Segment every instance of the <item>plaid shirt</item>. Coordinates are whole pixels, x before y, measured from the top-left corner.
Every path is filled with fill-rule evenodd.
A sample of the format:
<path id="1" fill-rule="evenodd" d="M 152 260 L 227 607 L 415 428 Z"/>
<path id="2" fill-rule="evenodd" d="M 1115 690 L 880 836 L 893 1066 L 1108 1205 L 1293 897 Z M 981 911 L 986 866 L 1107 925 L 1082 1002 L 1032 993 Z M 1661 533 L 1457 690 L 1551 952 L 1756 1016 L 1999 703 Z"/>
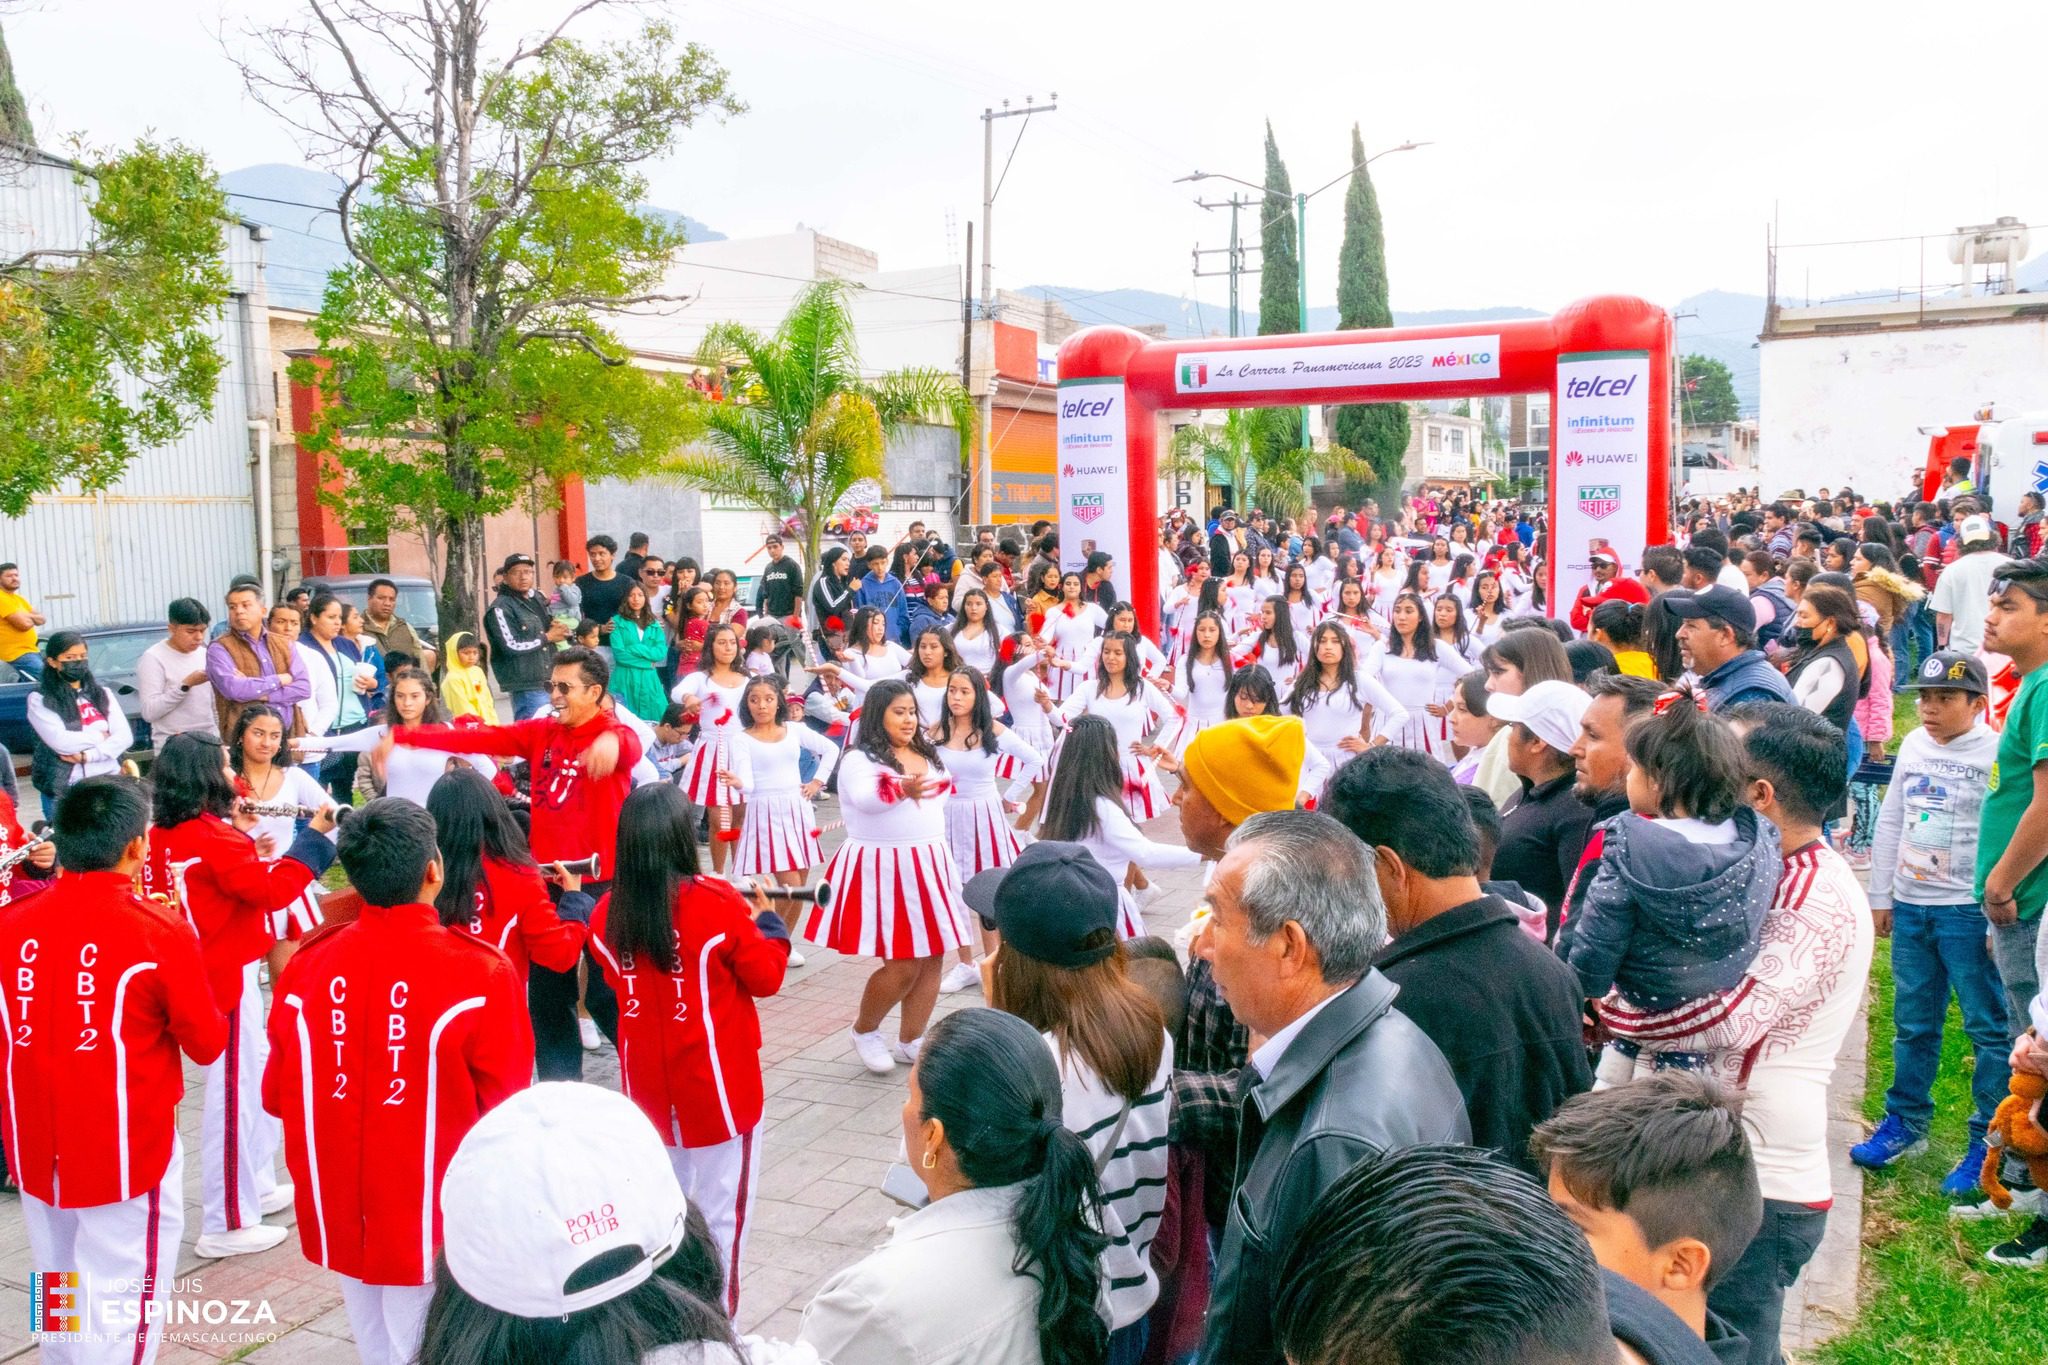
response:
<path id="1" fill-rule="evenodd" d="M 1237 1020 L 1217 989 L 1209 962 L 1198 957 L 1190 962 L 1186 990 L 1186 1016 L 1175 1042 L 1176 1067 L 1172 1077 L 1173 1122 L 1171 1140 L 1200 1154 L 1205 1163 L 1204 1200 L 1207 1220 L 1220 1226 L 1235 1185 L 1241 1077 L 1248 1060 L 1249 1031 Z"/>

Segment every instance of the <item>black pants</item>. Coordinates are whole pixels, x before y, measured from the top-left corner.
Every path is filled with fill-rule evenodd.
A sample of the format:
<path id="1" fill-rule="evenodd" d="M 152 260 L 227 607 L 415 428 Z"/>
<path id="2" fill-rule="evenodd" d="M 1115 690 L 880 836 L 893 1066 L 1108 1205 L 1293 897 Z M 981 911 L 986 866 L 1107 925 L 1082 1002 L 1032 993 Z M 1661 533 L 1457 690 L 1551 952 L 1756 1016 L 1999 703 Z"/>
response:
<path id="1" fill-rule="evenodd" d="M 1824 1231 L 1828 1211 L 1766 1198 L 1760 1229 L 1735 1267 L 1710 1290 L 1708 1307 L 1749 1339 L 1749 1365 L 1780 1365 L 1782 1356 L 1779 1343 L 1785 1293 L 1816 1250 Z"/>
<path id="2" fill-rule="evenodd" d="M 528 993 L 530 1017 L 535 1037 L 537 1079 L 581 1081 L 584 1057 L 576 1011 L 577 995 L 577 971 L 556 972 L 533 962 L 529 968 Z M 588 965 L 585 1002 L 591 1016 L 607 1039 L 616 1045 L 618 1012 L 615 995 L 605 980 L 599 965 L 586 949 L 585 960 Z M 595 899 L 604 896 L 610 882 L 584 882 L 583 890 Z M 559 900 L 559 890 L 550 884 L 550 896 Z"/>

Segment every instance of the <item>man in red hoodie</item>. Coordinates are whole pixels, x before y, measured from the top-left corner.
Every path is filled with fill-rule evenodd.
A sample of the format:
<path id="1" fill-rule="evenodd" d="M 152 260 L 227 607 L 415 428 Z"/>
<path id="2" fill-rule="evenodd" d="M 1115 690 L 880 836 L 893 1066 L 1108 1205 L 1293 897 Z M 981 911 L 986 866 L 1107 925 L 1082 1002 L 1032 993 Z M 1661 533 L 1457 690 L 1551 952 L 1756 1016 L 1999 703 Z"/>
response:
<path id="1" fill-rule="evenodd" d="M 364 903 L 359 919 L 323 928 L 305 939 L 279 978 L 269 1024 L 270 1058 L 263 1080 L 263 1105 L 283 1120 L 302 1248 L 308 1259 L 340 1274 L 351 1328 L 364 1365 L 404 1365 L 416 1356 L 432 1291 L 441 1177 L 460 1140 L 483 1113 L 530 1082 L 534 1046 L 516 973 L 502 952 L 442 924 L 432 903 L 443 881 L 433 818 L 410 801 L 386 797 L 364 806 L 340 831 L 338 858 Z"/>
<path id="2" fill-rule="evenodd" d="M 609 889 L 621 807 L 632 788 L 631 772 L 643 752 L 637 735 L 603 707 L 611 668 L 595 651 L 572 647 L 555 656 L 548 688 L 555 710 L 508 726 L 404 728 L 395 734 L 396 743 L 448 752 L 480 753 L 524 759 L 528 764 L 531 800 L 531 851 L 541 865 L 599 857 L 601 877 L 583 880 L 582 890 L 600 900 Z M 577 988 L 575 969 L 559 972 L 535 962 L 526 980 L 540 1080 L 581 1080 L 582 1048 L 575 1011 Z M 585 1003 L 601 1031 L 617 1042 L 617 1003 L 598 970 L 590 971 Z"/>
<path id="3" fill-rule="evenodd" d="M 4 1035 L 4 1129 L 9 1172 L 18 1184 L 35 1268 L 80 1274 L 69 1309 L 79 1310 L 77 1335 L 44 1343 L 51 1359 L 146 1363 L 155 1357 L 163 1333 L 159 1314 L 168 1295 L 184 1224 L 183 1158 L 176 1113 L 184 1088 L 180 1051 L 202 1066 L 221 1055 L 228 1028 L 209 987 L 197 937 L 172 907 L 140 899 L 132 889 L 147 849 L 148 797 L 132 778 L 104 776 L 82 780 L 66 791 L 56 808 L 55 842 L 63 873 L 50 889 L 0 910 L 0 1028 Z"/>
<path id="4" fill-rule="evenodd" d="M 1649 602 L 1649 592 L 1638 580 L 1627 578 L 1621 572 L 1619 559 L 1611 551 L 1599 550 L 1589 555 L 1593 583 L 1581 586 L 1570 609 L 1569 622 L 1573 629 L 1583 634 L 1588 630 L 1592 610 L 1606 601 L 1615 600 L 1645 605 Z"/>

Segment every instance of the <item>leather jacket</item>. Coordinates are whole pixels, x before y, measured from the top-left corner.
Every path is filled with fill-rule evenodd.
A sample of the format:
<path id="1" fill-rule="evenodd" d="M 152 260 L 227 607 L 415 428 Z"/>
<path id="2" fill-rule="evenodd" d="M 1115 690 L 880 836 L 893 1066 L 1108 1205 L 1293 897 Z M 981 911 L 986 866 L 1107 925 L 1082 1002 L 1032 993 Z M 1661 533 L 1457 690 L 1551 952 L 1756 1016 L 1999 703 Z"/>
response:
<path id="1" fill-rule="evenodd" d="M 1418 1027 L 1392 1007 L 1399 988 L 1375 968 L 1328 1002 L 1288 1045 L 1267 1079 L 1240 1091 L 1236 1190 L 1231 1198 L 1202 1359 L 1239 1365 L 1278 1365 L 1282 1358 L 1272 1313 L 1278 1278 L 1296 1233 L 1324 1192 L 1359 1162 L 1396 1149 L 1424 1144 L 1469 1143 L 1470 1130 L 1460 1091 L 1443 1054 Z M 1258 1077 L 1249 1065 L 1241 1074 L 1241 1085 Z"/>

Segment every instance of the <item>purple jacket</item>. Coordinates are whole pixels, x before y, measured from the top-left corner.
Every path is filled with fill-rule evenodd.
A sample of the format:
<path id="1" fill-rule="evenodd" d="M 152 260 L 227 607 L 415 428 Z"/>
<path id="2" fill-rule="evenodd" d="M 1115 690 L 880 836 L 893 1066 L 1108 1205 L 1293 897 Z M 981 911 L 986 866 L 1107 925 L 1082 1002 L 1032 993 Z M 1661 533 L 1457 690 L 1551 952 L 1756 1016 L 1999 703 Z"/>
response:
<path id="1" fill-rule="evenodd" d="M 206 652 L 205 671 L 217 694 L 234 703 L 265 702 L 282 709 L 308 699 L 310 695 L 310 679 L 295 675 L 288 684 L 279 684 L 269 652 L 262 638 L 236 632 L 255 654 L 262 672 L 260 676 L 251 678 L 240 674 L 224 644 L 219 639 L 209 644 Z"/>

